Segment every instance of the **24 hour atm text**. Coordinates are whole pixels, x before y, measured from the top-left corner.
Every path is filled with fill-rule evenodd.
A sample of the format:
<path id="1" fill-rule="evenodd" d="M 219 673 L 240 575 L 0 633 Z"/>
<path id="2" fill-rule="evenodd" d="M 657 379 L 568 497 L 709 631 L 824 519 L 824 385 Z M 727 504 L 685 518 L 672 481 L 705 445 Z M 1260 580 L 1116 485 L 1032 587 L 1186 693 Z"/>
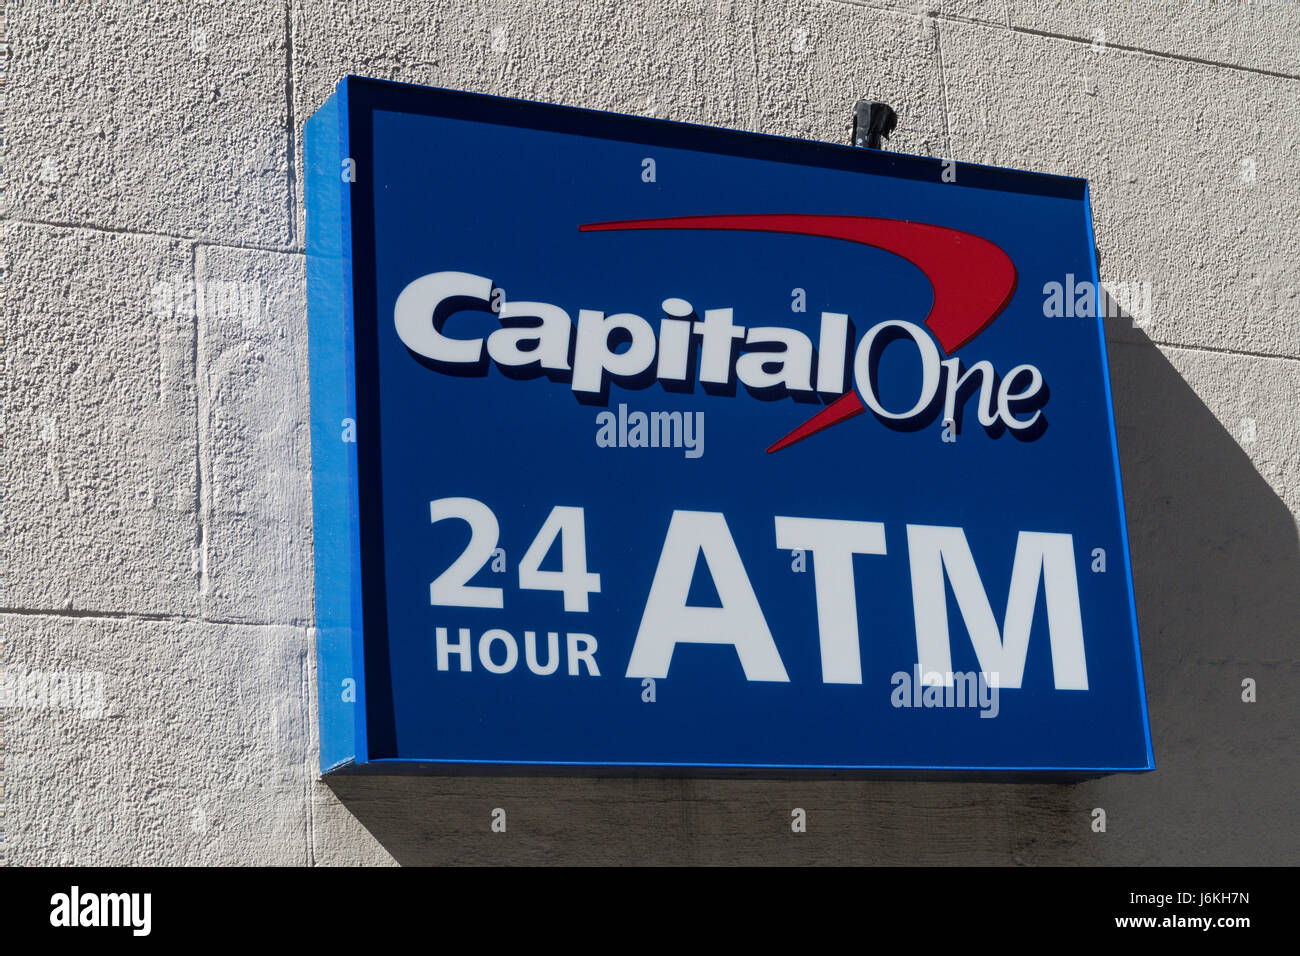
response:
<path id="1" fill-rule="evenodd" d="M 1008 585 L 981 575 L 962 527 L 907 524 L 904 545 L 910 572 L 918 671 L 951 686 L 953 675 L 947 589 L 953 593 L 980 669 L 992 687 L 1020 689 L 1039 595 L 1044 594 L 1054 685 L 1057 690 L 1087 691 L 1088 679 L 1073 537 L 1069 534 L 1022 530 L 1017 533 L 1005 617 L 999 626 L 986 593 Z M 722 512 L 675 510 L 670 517 L 624 676 L 631 678 L 666 678 L 679 645 L 710 644 L 732 646 L 745 680 L 784 682 L 790 679 L 745 564 L 763 556 L 741 554 Z M 772 548 L 811 554 L 822 681 L 833 684 L 863 683 L 854 555 L 869 555 L 888 561 L 904 542 L 888 540 L 883 522 L 774 515 Z M 519 589 L 558 592 L 564 613 L 583 614 L 602 589 L 602 576 L 587 567 L 586 512 L 581 506 L 554 506 L 516 567 Z M 462 520 L 471 528 L 469 542 L 455 560 L 430 583 L 429 602 L 439 608 L 504 609 L 506 588 L 469 583 L 497 552 L 500 528 L 496 513 L 486 503 L 470 497 L 448 497 L 430 502 L 431 522 Z M 437 671 L 470 672 L 477 665 L 488 673 L 507 674 L 520 662 L 520 640 L 503 628 L 487 628 L 475 633 L 449 616 L 433 627 Z M 522 633 L 523 662 L 534 675 L 559 674 L 561 648 L 567 660 L 562 673 L 572 677 L 600 677 L 598 636 L 582 630 L 536 628 Z M 720 606 L 701 607 L 687 603 L 692 580 L 701 560 L 713 581 Z M 559 538 L 561 570 L 542 570 L 540 566 Z M 792 594 L 766 595 L 766 601 L 789 600 Z"/>

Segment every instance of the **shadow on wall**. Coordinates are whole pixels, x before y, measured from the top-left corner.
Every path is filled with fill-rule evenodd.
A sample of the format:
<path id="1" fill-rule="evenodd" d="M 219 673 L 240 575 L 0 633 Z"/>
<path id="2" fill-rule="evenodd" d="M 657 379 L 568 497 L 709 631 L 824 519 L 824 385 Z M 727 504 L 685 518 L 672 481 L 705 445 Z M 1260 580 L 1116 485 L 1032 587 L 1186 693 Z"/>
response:
<path id="1" fill-rule="evenodd" d="M 400 864 L 555 864 L 760 863 L 903 864 L 1295 864 L 1300 854 L 1292 797 L 1300 783 L 1295 754 L 1297 656 L 1293 650 L 1300 616 L 1300 550 L 1295 519 L 1239 446 L 1160 350 L 1124 316 L 1107 321 L 1111 371 L 1157 770 L 1151 774 L 1114 776 L 1072 785 L 626 778 L 426 777 L 332 777 L 325 785 Z M 1258 683 L 1258 703 L 1243 703 L 1240 685 L 1247 676 Z M 318 847 L 317 859 L 347 861 L 346 847 Z M 791 832 L 793 809 L 806 811 L 807 832 Z M 506 833 L 491 831 L 494 809 L 506 810 Z M 1106 810 L 1106 832 L 1093 831 L 1094 807 Z M 1260 361 L 1199 352 L 1210 363 Z"/>

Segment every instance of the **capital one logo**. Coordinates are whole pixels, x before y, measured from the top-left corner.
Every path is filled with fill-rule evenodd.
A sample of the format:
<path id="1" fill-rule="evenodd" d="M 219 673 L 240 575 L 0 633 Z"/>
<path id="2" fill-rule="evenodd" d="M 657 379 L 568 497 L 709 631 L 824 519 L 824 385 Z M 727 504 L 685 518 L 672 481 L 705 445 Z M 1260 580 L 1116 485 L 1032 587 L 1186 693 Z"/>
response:
<path id="1" fill-rule="evenodd" d="M 395 329 L 405 346 L 426 365 L 441 372 L 462 375 L 485 371 L 488 359 L 513 378 L 541 375 L 568 384 L 580 401 L 604 405 L 611 382 L 635 388 L 657 380 L 669 388 L 690 390 L 696 377 L 706 391 L 728 391 L 738 382 L 764 395 L 822 396 L 829 405 L 767 448 L 772 453 L 868 410 L 887 424 L 905 429 L 917 427 L 942 405 L 944 423 L 956 421 L 959 405 L 978 389 L 978 420 L 992 435 L 1007 430 L 1033 439 L 1046 424 L 1041 411 L 1049 393 L 1039 368 L 1025 362 L 999 373 L 987 359 L 966 366 L 954 353 L 990 325 L 1010 301 L 1018 281 L 1015 266 L 1000 247 L 981 237 L 938 225 L 872 217 L 795 214 L 745 214 L 684 217 L 593 223 L 578 227 L 583 232 L 638 230 L 711 230 L 774 233 L 843 240 L 891 252 L 918 266 L 933 287 L 933 303 L 922 325 L 900 319 L 885 320 L 867 329 L 854 350 L 848 314 L 823 312 L 816 347 L 807 333 L 784 326 L 738 326 L 732 308 L 707 308 L 701 317 L 684 298 L 666 298 L 657 329 L 642 316 L 581 308 L 575 324 L 568 311 L 554 304 L 506 299 L 491 278 L 458 271 L 432 272 L 409 283 L 398 296 L 394 310 Z M 888 407 L 880 395 L 879 361 L 886 344 L 901 340 L 911 344 L 921 367 L 910 407 Z M 485 337 L 455 338 L 443 333 L 444 322 L 455 312 L 474 309 L 495 313 L 501 325 Z"/>

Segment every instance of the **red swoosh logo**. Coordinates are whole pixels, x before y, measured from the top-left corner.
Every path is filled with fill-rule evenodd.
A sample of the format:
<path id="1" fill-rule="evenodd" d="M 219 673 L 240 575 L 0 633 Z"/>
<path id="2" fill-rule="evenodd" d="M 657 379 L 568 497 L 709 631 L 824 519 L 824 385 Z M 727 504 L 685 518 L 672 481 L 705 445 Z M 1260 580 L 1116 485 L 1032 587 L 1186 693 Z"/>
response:
<path id="1" fill-rule="evenodd" d="M 897 254 L 919 268 L 931 283 L 934 300 L 925 322 L 946 354 L 955 351 L 979 334 L 1004 310 L 1015 290 L 1018 272 L 1003 249 L 983 237 L 945 227 L 924 223 L 872 217 L 801 214 L 741 214 L 659 218 L 586 224 L 579 227 L 580 231 L 616 231 L 646 229 L 699 229 L 781 233 L 838 239 L 862 244 Z M 770 454 L 865 410 L 856 391 L 850 391 L 767 449 Z"/>

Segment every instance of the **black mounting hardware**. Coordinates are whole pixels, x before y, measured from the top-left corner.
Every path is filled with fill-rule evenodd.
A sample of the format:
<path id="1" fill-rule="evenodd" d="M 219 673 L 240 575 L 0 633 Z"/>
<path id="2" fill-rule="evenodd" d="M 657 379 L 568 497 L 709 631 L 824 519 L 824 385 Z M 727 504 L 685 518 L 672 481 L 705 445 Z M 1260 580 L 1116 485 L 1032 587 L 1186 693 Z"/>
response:
<path id="1" fill-rule="evenodd" d="M 858 100 L 854 107 L 852 142 L 854 146 L 876 149 L 881 149 L 882 137 L 886 139 L 895 128 L 897 121 L 897 113 L 888 105 L 880 101 Z"/>

